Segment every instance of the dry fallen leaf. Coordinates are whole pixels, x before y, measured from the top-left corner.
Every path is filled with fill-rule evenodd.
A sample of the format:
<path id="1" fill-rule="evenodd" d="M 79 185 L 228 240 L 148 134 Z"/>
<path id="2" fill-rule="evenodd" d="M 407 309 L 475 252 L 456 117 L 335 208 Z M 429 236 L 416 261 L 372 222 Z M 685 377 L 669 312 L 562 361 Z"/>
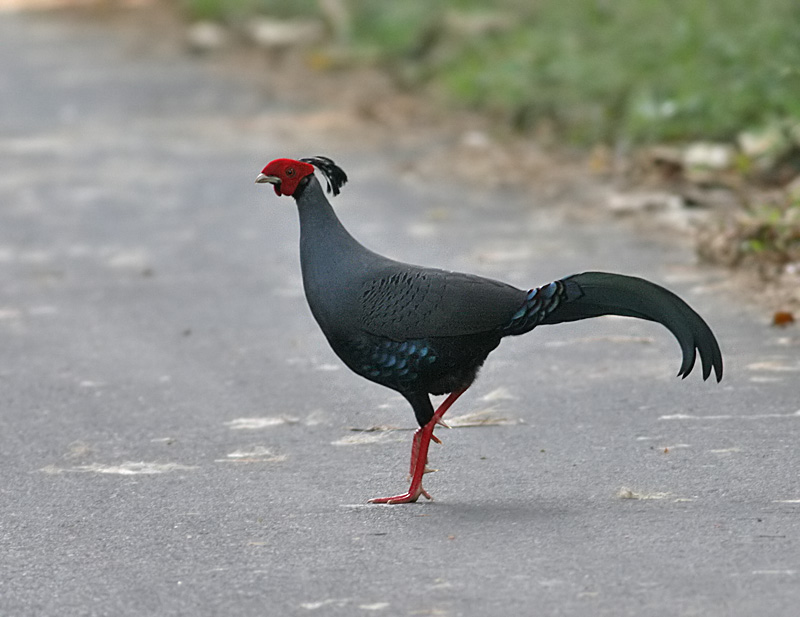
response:
<path id="1" fill-rule="evenodd" d="M 784 327 L 794 323 L 795 319 L 793 313 L 788 311 L 776 311 L 773 316 L 773 321 L 772 325 L 778 327 Z"/>
<path id="2" fill-rule="evenodd" d="M 625 487 L 621 487 L 617 493 L 617 497 L 621 499 L 642 500 L 658 500 L 668 498 L 671 493 L 663 492 L 659 492 L 647 493 L 635 491 Z"/>

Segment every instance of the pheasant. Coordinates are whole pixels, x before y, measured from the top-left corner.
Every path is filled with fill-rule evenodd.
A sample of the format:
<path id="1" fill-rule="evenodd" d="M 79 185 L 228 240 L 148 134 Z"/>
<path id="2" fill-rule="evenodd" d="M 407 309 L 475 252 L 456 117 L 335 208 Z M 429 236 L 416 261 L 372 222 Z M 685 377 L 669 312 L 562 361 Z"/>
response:
<path id="1" fill-rule="evenodd" d="M 442 443 L 434 433 L 435 425 L 447 426 L 442 416 L 472 384 L 485 360 L 505 337 L 525 334 L 538 326 L 579 320 L 605 315 L 619 315 L 657 322 L 665 326 L 679 341 L 683 360 L 677 376 L 685 378 L 692 370 L 699 351 L 704 381 L 714 372 L 718 382 L 723 378 L 723 362 L 718 342 L 706 322 L 678 296 L 663 287 L 641 278 L 605 272 L 582 272 L 527 290 L 479 276 L 397 262 L 363 247 L 341 224 L 325 194 L 337 195 L 347 180 L 346 173 L 329 158 L 319 156 L 297 160 L 277 159 L 267 164 L 255 182 L 272 184 L 276 194 L 295 198 L 300 220 L 300 259 L 305 295 L 313 315 L 336 355 L 356 374 L 400 393 L 410 403 L 419 426 L 412 439 L 409 491 L 399 495 L 373 499 L 371 503 L 397 504 L 417 501 L 420 496 L 432 499 L 422 485 L 431 441 Z M 434 411 L 431 395 L 448 395 Z M 326 192 L 315 174 L 315 168 L 326 181 Z"/>

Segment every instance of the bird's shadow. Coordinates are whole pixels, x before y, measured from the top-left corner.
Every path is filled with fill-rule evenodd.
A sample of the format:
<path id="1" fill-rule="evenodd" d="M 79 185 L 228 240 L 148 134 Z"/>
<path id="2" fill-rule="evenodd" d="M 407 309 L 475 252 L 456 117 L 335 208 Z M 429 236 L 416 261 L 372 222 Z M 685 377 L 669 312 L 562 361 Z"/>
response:
<path id="1" fill-rule="evenodd" d="M 577 516 L 586 510 L 572 503 L 548 501 L 544 499 L 519 499 L 480 501 L 455 501 L 443 500 L 380 507 L 406 514 L 411 508 L 414 515 L 436 517 L 445 516 L 450 523 L 458 522 L 466 524 L 491 522 L 496 523 L 505 523 L 515 521 L 529 521 L 533 519 L 567 518 Z"/>

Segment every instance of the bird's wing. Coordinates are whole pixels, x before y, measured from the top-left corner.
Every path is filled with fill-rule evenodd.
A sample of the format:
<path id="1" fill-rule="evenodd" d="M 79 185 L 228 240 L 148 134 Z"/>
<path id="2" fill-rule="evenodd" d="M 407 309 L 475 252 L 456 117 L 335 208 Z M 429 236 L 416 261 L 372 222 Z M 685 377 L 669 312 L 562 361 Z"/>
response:
<path id="1" fill-rule="evenodd" d="M 418 267 L 393 264 L 363 281 L 360 300 L 361 316 L 359 321 L 363 329 L 372 334 L 396 340 L 425 337 L 448 337 L 488 332 L 505 326 L 525 299 L 525 292 L 504 283 L 472 275 Z"/>

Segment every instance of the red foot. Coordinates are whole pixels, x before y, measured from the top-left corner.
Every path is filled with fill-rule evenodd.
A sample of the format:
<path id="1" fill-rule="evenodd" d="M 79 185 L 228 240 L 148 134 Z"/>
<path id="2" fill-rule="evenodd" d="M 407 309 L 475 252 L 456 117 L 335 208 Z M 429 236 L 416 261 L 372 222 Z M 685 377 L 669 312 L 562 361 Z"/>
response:
<path id="1" fill-rule="evenodd" d="M 406 493 L 391 497 L 370 499 L 368 503 L 387 504 L 396 504 L 416 502 L 421 495 L 430 500 L 432 499 L 429 493 L 423 489 L 422 484 L 423 475 L 431 470 L 427 468 L 427 455 L 431 440 L 441 444 L 441 441 L 433 434 L 433 430 L 438 423 L 447 426 L 441 419 L 444 414 L 466 389 L 451 393 L 441 404 L 427 424 L 416 431 L 413 438 L 410 468 L 411 482 L 409 489 Z"/>
<path id="2" fill-rule="evenodd" d="M 433 500 L 428 492 L 424 490 L 421 485 L 412 494 L 411 489 L 404 494 L 391 497 L 377 498 L 370 499 L 368 503 L 383 504 L 396 505 L 394 504 L 411 503 L 416 502 L 420 496 L 423 496 L 429 500 Z"/>

